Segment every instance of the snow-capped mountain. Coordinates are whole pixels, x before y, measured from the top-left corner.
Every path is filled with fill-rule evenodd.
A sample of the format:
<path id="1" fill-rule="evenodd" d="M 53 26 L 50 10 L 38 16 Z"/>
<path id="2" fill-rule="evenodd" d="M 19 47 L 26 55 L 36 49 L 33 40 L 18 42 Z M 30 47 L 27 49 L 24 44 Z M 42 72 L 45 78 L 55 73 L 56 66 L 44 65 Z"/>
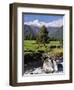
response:
<path id="1" fill-rule="evenodd" d="M 27 22 L 24 22 L 24 25 L 32 25 L 40 27 L 43 25 L 45 25 L 47 27 L 59 27 L 63 26 L 63 19 L 60 19 L 56 20 L 49 22 L 51 21 L 47 22 L 39 21 L 37 18 L 36 20 Z"/>
<path id="2" fill-rule="evenodd" d="M 31 36 L 36 37 L 36 36 L 38 33 L 40 29 L 40 27 L 44 25 L 44 27 L 45 25 L 49 33 L 48 36 L 51 38 L 59 39 L 63 39 L 63 19 L 57 19 L 59 20 L 55 20 L 47 23 L 48 22 L 44 22 L 37 20 L 26 22 L 24 22 L 24 37 L 26 37 Z"/>

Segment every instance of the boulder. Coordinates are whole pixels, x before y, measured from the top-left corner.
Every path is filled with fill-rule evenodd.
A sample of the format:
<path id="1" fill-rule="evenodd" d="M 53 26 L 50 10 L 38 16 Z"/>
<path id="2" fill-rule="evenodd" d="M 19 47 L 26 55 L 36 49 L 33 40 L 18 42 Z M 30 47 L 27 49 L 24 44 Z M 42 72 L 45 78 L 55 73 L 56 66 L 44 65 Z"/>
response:
<path id="1" fill-rule="evenodd" d="M 52 73 L 54 71 L 52 62 L 51 61 L 48 57 L 44 62 L 43 65 L 43 69 L 45 72 L 46 73 Z"/>
<path id="2" fill-rule="evenodd" d="M 58 71 L 58 67 L 56 62 L 57 61 L 53 60 L 53 66 L 54 72 L 57 72 Z"/>

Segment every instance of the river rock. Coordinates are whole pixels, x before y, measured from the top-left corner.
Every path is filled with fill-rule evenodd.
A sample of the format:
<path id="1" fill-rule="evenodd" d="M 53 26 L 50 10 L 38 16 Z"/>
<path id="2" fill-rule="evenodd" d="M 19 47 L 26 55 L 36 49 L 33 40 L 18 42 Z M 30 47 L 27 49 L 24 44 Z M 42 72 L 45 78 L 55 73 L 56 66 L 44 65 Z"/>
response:
<path id="1" fill-rule="evenodd" d="M 56 62 L 57 61 L 53 60 L 53 66 L 54 72 L 57 72 L 58 71 L 58 67 Z"/>
<path id="2" fill-rule="evenodd" d="M 54 71 L 53 66 L 53 65 L 50 59 L 49 58 L 45 60 L 43 64 L 43 69 L 45 72 L 46 73 L 52 73 Z"/>

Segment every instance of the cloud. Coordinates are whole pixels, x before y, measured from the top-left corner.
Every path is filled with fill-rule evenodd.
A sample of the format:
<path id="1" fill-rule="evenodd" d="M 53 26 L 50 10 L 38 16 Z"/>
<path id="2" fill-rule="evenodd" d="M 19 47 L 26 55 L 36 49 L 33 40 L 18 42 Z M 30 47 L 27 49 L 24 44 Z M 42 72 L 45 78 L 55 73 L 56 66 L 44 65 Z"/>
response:
<path id="1" fill-rule="evenodd" d="M 24 24 L 29 25 L 40 26 L 40 24 L 39 20 L 35 19 L 37 20 L 26 22 L 24 22 Z"/>
<path id="2" fill-rule="evenodd" d="M 55 20 L 53 21 L 48 23 L 47 26 L 56 27 L 64 26 L 63 25 L 63 19 L 57 19 L 59 20 Z"/>
<path id="3" fill-rule="evenodd" d="M 28 25 L 32 25 L 40 27 L 43 25 L 45 25 L 47 27 L 59 27 L 63 26 L 63 19 L 60 19 L 52 21 L 47 23 L 48 22 L 39 21 L 37 18 L 36 20 L 27 22 L 24 22 L 24 24 Z"/>

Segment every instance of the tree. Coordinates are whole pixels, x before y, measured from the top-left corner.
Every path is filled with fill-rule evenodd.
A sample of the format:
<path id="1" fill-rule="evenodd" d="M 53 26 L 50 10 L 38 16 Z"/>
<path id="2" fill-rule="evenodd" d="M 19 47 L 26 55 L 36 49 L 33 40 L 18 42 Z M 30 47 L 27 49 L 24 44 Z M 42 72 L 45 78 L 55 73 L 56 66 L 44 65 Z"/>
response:
<path id="1" fill-rule="evenodd" d="M 37 39 L 36 39 L 38 43 L 40 43 L 44 44 L 44 47 L 46 43 L 48 43 L 49 38 L 48 37 L 48 33 L 47 28 L 43 25 L 40 29 L 39 33 L 38 34 Z"/>

